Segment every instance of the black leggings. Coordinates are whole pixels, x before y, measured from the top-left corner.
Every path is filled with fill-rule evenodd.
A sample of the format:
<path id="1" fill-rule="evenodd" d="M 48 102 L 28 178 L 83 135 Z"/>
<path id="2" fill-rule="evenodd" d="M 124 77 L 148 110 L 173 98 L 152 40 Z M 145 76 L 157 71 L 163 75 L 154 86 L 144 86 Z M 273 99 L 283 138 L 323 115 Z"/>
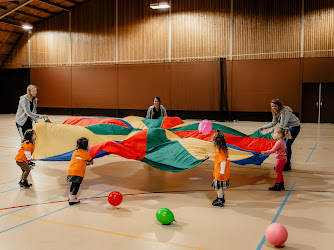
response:
<path id="1" fill-rule="evenodd" d="M 29 117 L 25 123 L 24 122 L 23 126 L 20 126 L 20 125 L 16 123 L 17 128 L 19 132 L 20 136 L 23 141 L 24 137 L 24 132 L 25 134 L 26 130 L 34 128 L 33 127 L 33 126 L 31 118 Z"/>
<path id="2" fill-rule="evenodd" d="M 81 183 L 74 183 L 72 182 L 70 189 L 70 193 L 72 193 L 72 195 L 77 195 L 77 194 L 79 190 L 79 186 L 80 188 Z"/>

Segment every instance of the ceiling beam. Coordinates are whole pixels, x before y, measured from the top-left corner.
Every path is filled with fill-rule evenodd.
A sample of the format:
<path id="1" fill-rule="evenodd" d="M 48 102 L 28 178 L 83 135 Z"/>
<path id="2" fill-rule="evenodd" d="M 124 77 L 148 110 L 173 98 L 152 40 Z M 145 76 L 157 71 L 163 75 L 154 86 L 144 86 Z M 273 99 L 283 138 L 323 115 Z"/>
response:
<path id="1" fill-rule="evenodd" d="M 25 12 L 17 10 L 17 11 L 14 12 L 20 14 L 34 18 L 43 20 L 44 19 L 46 18 L 39 16 L 35 15 Z"/>
<path id="2" fill-rule="evenodd" d="M 7 10 L 0 10 L 0 19 L 4 18 L 5 17 L 11 13 L 17 10 L 33 1 L 34 0 L 18 0 L 19 4 L 17 4 L 13 3 L 7 6 Z"/>
<path id="3" fill-rule="evenodd" d="M 1 23 L 13 26 L 17 27 L 22 28 L 20 24 L 19 26 L 19 24 L 8 21 L 0 20 L 0 24 Z"/>
<path id="4" fill-rule="evenodd" d="M 36 10 L 46 13 L 50 14 L 51 15 L 55 15 L 59 13 L 51 11 L 50 11 L 46 9 L 38 7 L 33 5 L 28 4 L 24 7 L 26 7 Z"/>
<path id="5" fill-rule="evenodd" d="M 12 46 L 16 45 L 16 43 L 12 43 L 2 42 L 0 40 L 0 44 L 4 44 L 7 45 Z"/>
<path id="6" fill-rule="evenodd" d="M 54 3 L 51 2 L 47 0 L 36 0 L 38 1 L 49 5 L 55 7 L 59 8 L 66 11 L 70 11 L 71 10 L 67 8 L 62 6 L 63 5 L 61 5 Z"/>
<path id="7" fill-rule="evenodd" d="M 19 36 L 23 34 L 24 33 L 14 32 L 16 31 L 11 31 L 0 29 L 0 32 L 5 32 L 17 35 L 19 35 Z"/>
<path id="8" fill-rule="evenodd" d="M 65 1 L 70 2 L 74 4 L 80 4 L 82 2 L 79 2 L 71 0 L 67 0 Z"/>
<path id="9" fill-rule="evenodd" d="M 7 16 L 2 20 L 7 21 L 13 21 L 18 23 L 26 21 L 24 20 L 18 19 L 14 17 L 10 16 Z"/>

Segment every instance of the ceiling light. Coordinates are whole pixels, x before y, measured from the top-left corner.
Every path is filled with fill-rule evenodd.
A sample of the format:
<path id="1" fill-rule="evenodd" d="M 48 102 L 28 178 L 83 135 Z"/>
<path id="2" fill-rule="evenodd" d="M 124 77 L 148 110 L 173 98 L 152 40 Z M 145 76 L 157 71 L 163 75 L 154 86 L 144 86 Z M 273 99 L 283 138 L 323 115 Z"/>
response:
<path id="1" fill-rule="evenodd" d="M 163 3 L 157 2 L 159 3 L 154 3 L 150 4 L 150 8 L 155 9 L 165 9 L 170 8 L 170 5 L 166 2 L 161 2 Z"/>
<path id="2" fill-rule="evenodd" d="M 33 29 L 33 26 L 27 23 L 24 23 L 22 26 L 23 29 L 25 30 L 29 30 Z"/>

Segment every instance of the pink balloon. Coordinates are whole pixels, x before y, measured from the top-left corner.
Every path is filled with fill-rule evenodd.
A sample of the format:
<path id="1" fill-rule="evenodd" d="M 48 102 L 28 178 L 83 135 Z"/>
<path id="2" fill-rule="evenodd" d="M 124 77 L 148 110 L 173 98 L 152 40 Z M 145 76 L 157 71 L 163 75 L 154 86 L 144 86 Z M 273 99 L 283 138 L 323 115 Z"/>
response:
<path id="1" fill-rule="evenodd" d="M 210 133 L 212 129 L 212 123 L 208 120 L 204 120 L 201 122 L 200 123 L 198 127 L 199 134 L 204 134 L 202 135 Z"/>
<path id="2" fill-rule="evenodd" d="M 265 232 L 265 236 L 268 242 L 273 245 L 275 246 L 279 246 L 285 243 L 288 237 L 288 233 L 286 228 L 282 225 L 278 223 L 274 223 L 270 225 L 269 225 L 266 230 Z"/>

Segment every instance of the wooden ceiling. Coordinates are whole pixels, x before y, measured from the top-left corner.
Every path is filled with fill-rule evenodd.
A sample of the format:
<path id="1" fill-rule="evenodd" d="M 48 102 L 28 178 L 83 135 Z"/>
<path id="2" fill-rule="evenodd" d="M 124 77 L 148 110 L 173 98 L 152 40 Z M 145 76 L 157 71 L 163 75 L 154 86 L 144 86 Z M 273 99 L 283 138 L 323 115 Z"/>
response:
<path id="1" fill-rule="evenodd" d="M 22 29 L 21 25 L 25 23 L 34 24 L 41 22 L 55 15 L 68 11 L 72 8 L 88 0 L 20 0 L 16 1 L 0 0 L 0 68 L 1 68 L 25 31 Z"/>

